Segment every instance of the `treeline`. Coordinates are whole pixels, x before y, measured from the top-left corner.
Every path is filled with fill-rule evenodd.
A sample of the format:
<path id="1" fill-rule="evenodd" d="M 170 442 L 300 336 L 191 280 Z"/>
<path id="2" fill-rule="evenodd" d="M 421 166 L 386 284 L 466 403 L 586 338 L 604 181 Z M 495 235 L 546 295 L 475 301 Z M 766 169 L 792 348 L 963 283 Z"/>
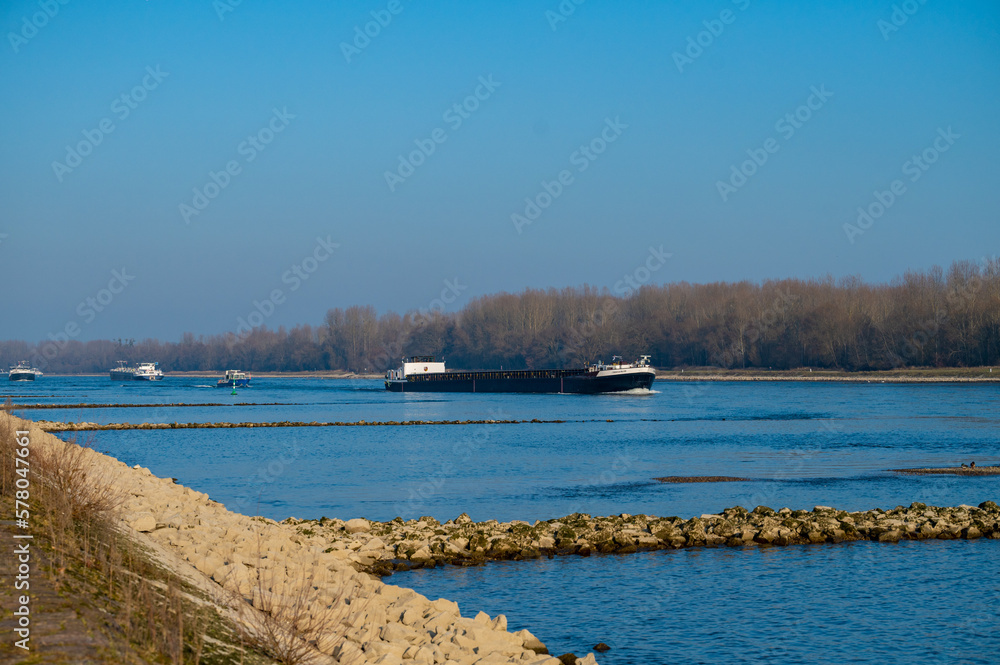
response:
<path id="1" fill-rule="evenodd" d="M 164 371 L 240 369 L 263 371 L 347 370 L 382 372 L 406 355 L 434 355 L 445 358 L 452 368 L 532 368 L 574 366 L 616 354 L 630 358 L 649 353 L 659 367 L 708 366 L 786 369 L 804 367 L 868 370 L 915 366 L 952 367 L 1000 364 L 1000 260 L 994 258 L 981 263 L 957 262 L 946 271 L 909 272 L 887 284 L 867 284 L 856 278 L 700 284 L 676 283 L 660 286 L 645 286 L 623 297 L 592 287 L 540 290 L 482 296 L 455 313 L 421 312 L 378 314 L 371 305 L 329 310 L 322 325 L 270 330 L 261 326 L 243 335 L 185 336 L 178 342 L 115 340 L 57 343 L 0 342 L 0 364 L 28 358 L 43 371 L 58 373 L 104 372 L 119 360 L 159 362 Z"/>

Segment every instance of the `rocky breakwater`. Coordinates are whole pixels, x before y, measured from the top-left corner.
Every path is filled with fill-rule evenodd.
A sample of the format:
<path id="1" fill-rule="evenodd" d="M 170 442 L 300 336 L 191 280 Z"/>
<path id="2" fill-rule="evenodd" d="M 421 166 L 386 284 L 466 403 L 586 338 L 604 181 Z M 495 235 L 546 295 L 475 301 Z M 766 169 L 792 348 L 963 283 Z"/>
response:
<path id="1" fill-rule="evenodd" d="M 579 513 L 548 521 L 474 522 L 465 514 L 442 524 L 429 516 L 407 521 L 371 522 L 361 519 L 286 520 L 298 533 L 330 552 L 340 552 L 362 569 L 385 575 L 397 570 L 444 565 L 478 565 L 490 560 L 515 560 L 557 555 L 589 555 L 593 553 L 626 553 L 687 547 L 754 546 L 831 543 L 860 540 L 895 542 L 902 540 L 1000 538 L 1000 508 L 991 500 L 977 506 L 937 507 L 916 503 L 887 510 L 877 509 L 861 512 L 850 512 L 819 506 L 811 510 L 773 509 L 760 505 L 752 511 L 739 507 L 688 519 L 625 514 L 601 518 Z"/>
<path id="2" fill-rule="evenodd" d="M 88 480 L 121 493 L 121 530 L 159 562 L 204 592 L 218 613 L 256 635 L 277 630 L 282 641 L 306 640 L 313 652 L 302 662 L 397 665 L 443 663 L 447 665 L 501 664 L 561 665 L 561 661 L 549 655 L 544 644 L 527 630 L 508 631 L 505 615 L 491 617 L 482 612 L 463 616 L 457 603 L 444 599 L 431 600 L 411 590 L 386 584 L 359 569 L 351 548 L 331 548 L 324 540 L 310 537 L 294 526 L 231 512 L 205 494 L 153 475 L 148 469 L 130 466 L 87 448 L 82 458 Z M 26 422 L 0 413 L 0 418 L 12 418 L 17 429 L 30 429 L 32 451 L 57 450 L 70 445 Z M 291 621 L 328 617 L 317 634 L 303 634 Z M 597 661 L 592 654 L 573 661 L 579 665 L 592 665 Z"/>
<path id="3" fill-rule="evenodd" d="M 333 421 L 329 422 L 309 421 L 218 422 L 124 423 L 68 422 L 41 420 L 34 421 L 38 427 L 47 432 L 143 430 L 190 429 L 234 428 L 332 427 L 365 427 L 443 425 L 553 423 L 564 423 L 564 420 L 498 420 L 494 419 L 476 420 L 449 420 L 373 421 Z"/>

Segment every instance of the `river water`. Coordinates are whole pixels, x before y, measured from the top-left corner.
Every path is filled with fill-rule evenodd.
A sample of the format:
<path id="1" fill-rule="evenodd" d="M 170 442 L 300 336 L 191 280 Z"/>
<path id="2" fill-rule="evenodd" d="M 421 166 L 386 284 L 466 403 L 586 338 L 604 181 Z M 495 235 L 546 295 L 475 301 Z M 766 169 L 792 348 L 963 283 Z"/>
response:
<path id="1" fill-rule="evenodd" d="M 1000 477 L 904 476 L 888 471 L 894 468 L 1000 462 L 1000 387 L 994 384 L 783 383 L 655 383 L 652 394 L 586 395 L 389 394 L 374 380 L 259 379 L 235 396 L 206 379 L 170 377 L 157 384 L 112 382 L 98 377 L 45 377 L 35 383 L 1 386 L 19 404 L 222 403 L 218 406 L 21 410 L 17 414 L 34 419 L 103 422 L 502 420 L 563 420 L 553 423 L 94 432 L 76 435 L 97 449 L 204 492 L 238 512 L 282 518 L 359 517 L 382 520 L 430 515 L 444 522 L 466 511 L 474 520 L 547 519 L 577 512 L 604 515 L 620 513 L 693 516 L 736 505 L 805 508 L 822 504 L 855 511 L 920 502 L 938 505 L 974 504 L 1000 498 Z M 586 653 L 600 640 L 612 646 L 600 663 L 760 661 L 803 662 L 941 661 L 994 662 L 1000 649 L 1000 541 L 934 542 L 881 545 L 869 543 L 771 548 L 685 550 L 618 556 L 576 557 L 397 573 L 388 581 L 459 602 L 464 610 L 506 613 L 511 629 L 528 627 L 556 652 Z M 736 475 L 746 482 L 664 484 L 656 476 Z"/>

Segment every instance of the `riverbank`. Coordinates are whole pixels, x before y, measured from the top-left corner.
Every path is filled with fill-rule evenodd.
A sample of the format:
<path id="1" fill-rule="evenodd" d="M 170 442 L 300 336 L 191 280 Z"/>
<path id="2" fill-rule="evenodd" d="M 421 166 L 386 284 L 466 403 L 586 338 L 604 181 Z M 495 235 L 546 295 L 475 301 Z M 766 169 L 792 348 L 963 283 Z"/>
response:
<path id="1" fill-rule="evenodd" d="M 752 512 L 738 506 L 716 514 L 706 514 L 688 519 L 644 515 L 592 516 L 579 513 L 548 521 L 474 522 L 465 514 L 441 524 L 430 516 L 408 521 L 372 522 L 362 519 L 285 520 L 282 524 L 289 524 L 321 546 L 344 552 L 361 568 L 379 573 L 449 564 L 464 566 L 482 564 L 489 560 L 517 560 L 559 555 L 624 554 L 645 551 L 699 547 L 782 546 L 868 540 L 893 543 L 903 540 L 1000 538 L 1000 507 L 991 500 L 977 506 L 937 507 L 916 503 L 887 510 L 878 509 L 851 513 L 817 505 L 811 511 L 757 506 Z"/>
<path id="2" fill-rule="evenodd" d="M 467 611 L 464 617 L 456 603 L 443 599 L 433 601 L 410 590 L 383 583 L 357 568 L 348 551 L 322 547 L 292 526 L 230 512 L 207 495 L 151 474 L 148 469 L 130 467 L 108 456 L 64 442 L 27 421 L 0 413 L 0 426 L 6 431 L 25 430 L 32 459 L 58 457 L 70 449 L 78 456 L 80 473 L 104 494 L 120 497 L 116 515 L 117 530 L 161 568 L 190 585 L 218 619 L 229 623 L 238 634 L 277 634 L 277 644 L 307 645 L 306 654 L 300 662 L 399 665 L 405 660 L 416 664 L 447 663 L 454 665 L 509 663 L 540 665 L 562 665 L 530 631 L 508 632 L 506 618 Z M 302 626 L 314 624 L 317 617 L 324 629 L 313 636 Z M 594 665 L 593 655 L 573 661 L 579 665 Z M 9 622 L 8 609 L 2 618 Z"/>
<path id="3" fill-rule="evenodd" d="M 357 372 L 342 370 L 318 370 L 314 371 L 249 371 L 253 378 L 310 378 L 333 379 L 379 379 L 384 378 L 384 373 Z M 223 377 L 225 370 L 203 371 L 187 371 L 165 370 L 164 378 L 177 377 L 203 378 L 217 380 Z M 52 377 L 98 377 L 109 378 L 109 372 L 85 372 L 83 373 L 46 373 L 45 376 Z"/>
<path id="4" fill-rule="evenodd" d="M 799 368 L 787 370 L 774 370 L 758 368 L 730 369 L 711 367 L 690 367 L 674 369 L 655 369 L 657 381 L 808 381 L 894 383 L 945 383 L 1000 382 L 1000 369 L 986 366 L 965 368 L 908 368 L 860 372 L 855 372 L 810 368 Z M 270 378 L 309 378 L 339 380 L 378 380 L 384 378 L 384 373 L 353 372 L 340 370 L 288 372 L 251 372 L 255 379 Z M 222 376 L 223 370 L 215 371 L 168 371 L 164 378 L 179 377 L 203 378 L 215 380 Z M 107 377 L 107 373 L 84 373 L 80 374 L 49 374 L 46 376 Z"/>
<path id="5" fill-rule="evenodd" d="M 992 367 L 959 368 L 913 368 L 860 372 L 856 372 L 803 368 L 787 370 L 767 370 L 758 368 L 728 369 L 705 367 L 664 370 L 659 368 L 656 372 L 656 380 L 666 381 L 793 381 L 879 383 L 971 383 L 1000 381 L 1000 369 L 994 372 Z"/>

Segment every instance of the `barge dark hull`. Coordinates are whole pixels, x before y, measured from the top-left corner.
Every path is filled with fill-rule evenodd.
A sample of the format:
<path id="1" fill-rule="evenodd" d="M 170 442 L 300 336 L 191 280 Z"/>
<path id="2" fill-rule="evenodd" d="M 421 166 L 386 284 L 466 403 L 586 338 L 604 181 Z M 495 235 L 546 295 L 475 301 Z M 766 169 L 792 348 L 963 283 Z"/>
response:
<path id="1" fill-rule="evenodd" d="M 582 375 L 546 378 L 470 378 L 428 379 L 411 380 L 400 382 L 386 382 L 386 389 L 395 392 L 455 392 L 498 393 L 558 393 L 591 394 L 621 392 L 636 389 L 650 389 L 655 375 L 647 372 L 600 377 Z"/>

